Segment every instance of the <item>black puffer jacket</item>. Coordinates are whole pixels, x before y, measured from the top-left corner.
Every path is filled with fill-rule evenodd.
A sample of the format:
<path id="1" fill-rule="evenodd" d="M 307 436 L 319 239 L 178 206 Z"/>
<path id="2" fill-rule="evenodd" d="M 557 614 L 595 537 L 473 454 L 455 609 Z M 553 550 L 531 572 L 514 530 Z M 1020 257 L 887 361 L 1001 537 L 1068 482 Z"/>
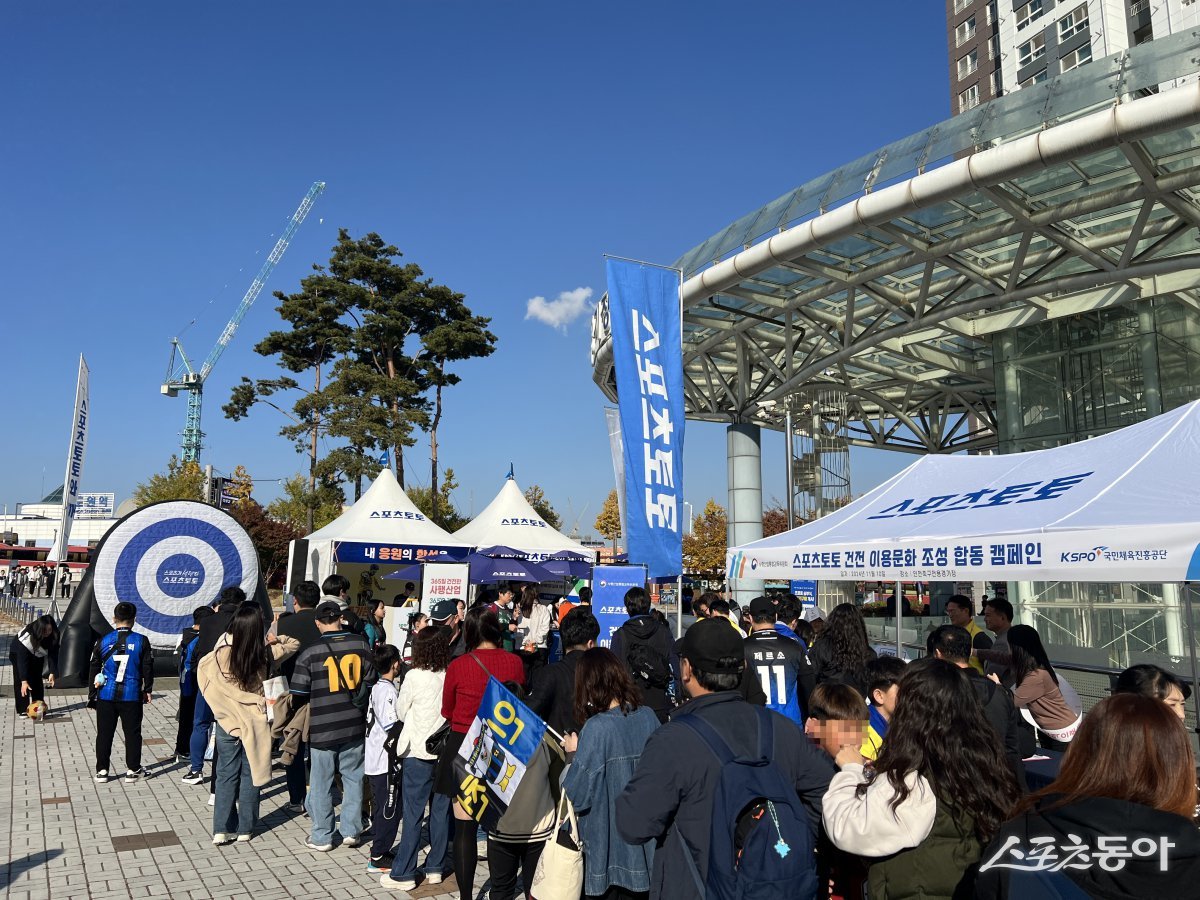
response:
<path id="1" fill-rule="evenodd" d="M 980 871 L 975 887 L 975 898 L 1035 900 L 1086 897 L 1108 900 L 1147 900 L 1151 898 L 1200 898 L 1200 832 L 1189 819 L 1131 802 L 1107 798 L 1087 798 L 1053 809 L 1054 796 L 1040 800 L 1036 808 L 1008 822 L 980 856 Z M 1042 871 L 1032 871 L 1033 861 L 1014 858 L 1014 849 L 1028 854 L 1034 839 L 1048 837 L 1057 857 Z M 1136 843 L 1143 850 L 1154 844 L 1153 852 L 1119 860 L 1103 852 L 1098 841 L 1102 838 L 1128 855 Z M 1086 859 L 1066 847 L 1079 844 L 1086 845 Z M 1062 864 L 1069 856 L 1078 868 Z"/>
<path id="2" fill-rule="evenodd" d="M 629 668 L 629 651 L 637 644 L 646 644 L 660 653 L 667 662 L 677 686 L 680 679 L 678 657 L 676 653 L 674 640 L 669 630 L 650 615 L 640 615 L 629 618 L 612 636 L 611 651 Z M 667 689 L 647 685 L 635 679 L 643 693 L 644 704 L 652 709 L 662 722 L 666 722 L 672 703 Z"/>

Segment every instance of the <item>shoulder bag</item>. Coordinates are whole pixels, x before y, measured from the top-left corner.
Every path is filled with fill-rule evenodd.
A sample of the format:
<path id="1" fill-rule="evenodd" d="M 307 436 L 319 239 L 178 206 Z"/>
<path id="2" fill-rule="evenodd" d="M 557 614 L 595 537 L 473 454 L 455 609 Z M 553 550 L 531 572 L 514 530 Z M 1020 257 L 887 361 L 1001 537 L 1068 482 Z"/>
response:
<path id="1" fill-rule="evenodd" d="M 582 895 L 584 883 L 584 854 L 579 835 L 576 814 L 565 790 L 561 794 L 556 814 L 554 836 L 545 845 L 536 867 L 531 886 L 531 894 L 534 900 L 578 900 Z"/>

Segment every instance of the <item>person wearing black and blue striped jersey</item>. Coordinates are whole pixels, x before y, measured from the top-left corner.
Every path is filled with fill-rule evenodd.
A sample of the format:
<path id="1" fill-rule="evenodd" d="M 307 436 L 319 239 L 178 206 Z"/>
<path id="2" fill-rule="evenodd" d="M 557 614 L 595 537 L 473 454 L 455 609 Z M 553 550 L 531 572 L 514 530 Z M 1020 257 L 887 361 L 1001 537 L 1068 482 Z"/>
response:
<path id="1" fill-rule="evenodd" d="M 815 685 L 815 675 L 805 648 L 797 641 L 783 635 L 776 628 L 777 612 L 770 598 L 761 595 L 750 602 L 749 610 L 752 621 L 752 632 L 744 641 L 747 676 L 758 681 L 766 697 L 765 705 L 803 727 L 808 697 Z"/>
<path id="2" fill-rule="evenodd" d="M 127 769 L 124 779 L 126 783 L 133 783 L 146 774 L 141 765 L 143 705 L 150 702 L 153 685 L 153 657 L 149 639 L 133 631 L 137 608 L 130 602 L 120 602 L 115 607 L 113 617 L 114 630 L 103 636 L 96 644 L 90 666 L 91 695 L 97 715 L 96 764 L 95 782 L 103 783 L 109 780 L 111 750 L 118 720 L 122 725 L 126 754 Z"/>

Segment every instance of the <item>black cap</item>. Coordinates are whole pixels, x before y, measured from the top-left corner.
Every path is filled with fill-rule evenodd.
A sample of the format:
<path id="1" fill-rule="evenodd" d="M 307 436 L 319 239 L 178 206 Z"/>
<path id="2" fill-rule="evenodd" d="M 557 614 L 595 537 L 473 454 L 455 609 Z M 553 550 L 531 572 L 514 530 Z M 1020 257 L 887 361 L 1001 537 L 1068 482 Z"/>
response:
<path id="1" fill-rule="evenodd" d="M 743 639 L 727 618 L 719 617 L 696 621 L 684 634 L 680 655 L 694 667 L 708 674 L 735 674 L 744 670 L 744 652 Z M 722 666 L 719 661 L 723 658 L 736 658 L 736 666 Z"/>
<path id="2" fill-rule="evenodd" d="M 438 622 L 446 622 L 457 613 L 457 605 L 453 600 L 447 599 L 444 599 L 433 602 L 430 607 L 429 616 L 431 620 Z"/>
<path id="3" fill-rule="evenodd" d="M 774 602 L 766 596 L 758 596 L 749 603 L 749 612 L 752 617 L 764 615 L 775 615 L 777 612 L 777 608 Z"/>
<path id="4" fill-rule="evenodd" d="M 315 609 L 315 618 L 324 621 L 331 621 L 340 620 L 343 614 L 341 606 L 335 601 L 323 601 Z"/>

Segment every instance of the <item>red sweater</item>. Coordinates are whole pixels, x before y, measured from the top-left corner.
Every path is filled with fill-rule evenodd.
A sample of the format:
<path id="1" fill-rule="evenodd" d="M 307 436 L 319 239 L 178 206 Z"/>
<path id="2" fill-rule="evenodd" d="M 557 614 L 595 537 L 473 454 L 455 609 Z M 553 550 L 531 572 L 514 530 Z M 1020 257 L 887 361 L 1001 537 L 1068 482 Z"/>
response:
<path id="1" fill-rule="evenodd" d="M 450 724 L 453 731 L 466 734 L 475 717 L 488 681 L 488 672 L 502 682 L 511 681 L 523 685 L 525 680 L 523 662 L 515 654 L 499 649 L 479 649 L 472 651 L 478 662 L 468 653 L 454 660 L 447 669 L 443 692 L 442 715 Z"/>

